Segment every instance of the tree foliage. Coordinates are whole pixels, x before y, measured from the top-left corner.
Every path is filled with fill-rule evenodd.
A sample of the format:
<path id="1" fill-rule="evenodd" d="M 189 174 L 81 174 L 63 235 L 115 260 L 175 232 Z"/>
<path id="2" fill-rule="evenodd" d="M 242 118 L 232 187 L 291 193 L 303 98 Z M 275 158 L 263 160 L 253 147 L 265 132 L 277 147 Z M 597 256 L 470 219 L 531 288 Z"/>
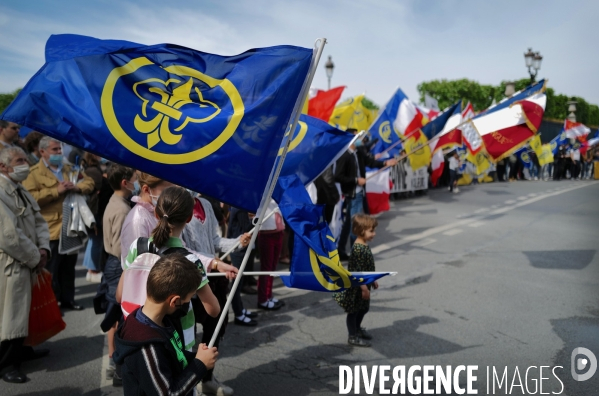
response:
<path id="1" fill-rule="evenodd" d="M 12 101 L 16 98 L 17 94 L 21 91 L 21 87 L 15 91 L 11 93 L 7 93 L 1 94 L 0 92 L 0 113 L 4 111 Z"/>
<path id="2" fill-rule="evenodd" d="M 378 110 L 379 108 L 380 107 L 373 102 L 373 101 L 366 97 L 364 97 L 362 101 L 362 105 L 366 108 L 370 110 Z"/>
<path id="3" fill-rule="evenodd" d="M 425 94 L 429 95 L 438 100 L 440 109 L 446 108 L 461 99 L 471 102 L 476 111 L 481 111 L 489 107 L 494 100 L 498 102 L 504 97 L 505 87 L 505 80 L 496 86 L 480 84 L 477 82 L 466 79 L 458 80 L 434 80 L 422 83 L 417 86 L 420 95 L 420 99 L 423 103 Z M 552 120 L 563 121 L 568 115 L 568 101 L 573 100 L 578 101 L 576 115 L 577 121 L 594 128 L 599 125 L 599 106 L 591 104 L 580 97 L 571 97 L 561 94 L 556 94 L 552 88 L 546 88 L 547 102 L 544 118 Z M 527 78 L 516 81 L 515 87 L 516 91 L 526 88 L 531 81 Z"/>

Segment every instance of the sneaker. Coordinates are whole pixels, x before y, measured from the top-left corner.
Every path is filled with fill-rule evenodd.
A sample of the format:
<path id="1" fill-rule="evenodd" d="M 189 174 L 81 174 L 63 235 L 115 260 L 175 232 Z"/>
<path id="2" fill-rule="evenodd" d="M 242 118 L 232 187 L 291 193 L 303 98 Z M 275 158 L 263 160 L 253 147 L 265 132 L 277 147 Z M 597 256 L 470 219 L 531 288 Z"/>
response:
<path id="1" fill-rule="evenodd" d="M 349 336 L 348 340 L 348 344 L 355 346 L 362 347 L 370 347 L 371 345 L 372 344 L 364 340 L 358 336 Z"/>
<path id="2" fill-rule="evenodd" d="M 448 186 L 448 191 L 452 191 L 450 186 L 449 188 Z"/>
<path id="3" fill-rule="evenodd" d="M 373 338 L 371 334 L 367 332 L 365 328 L 361 327 L 358 332 L 358 336 L 363 339 L 368 340 L 372 340 Z"/>
<path id="4" fill-rule="evenodd" d="M 98 284 L 101 283 L 102 278 L 103 274 L 100 272 L 96 273 L 91 273 L 91 274 L 89 282 Z"/>
<path id="5" fill-rule="evenodd" d="M 86 280 L 87 282 L 91 282 L 91 275 L 92 275 L 91 271 L 88 271 L 86 274 Z"/>
<path id="6" fill-rule="evenodd" d="M 234 394 L 233 389 L 217 380 L 217 379 L 213 374 L 212 380 L 204 382 L 200 382 L 197 386 L 197 390 L 202 393 L 209 395 L 224 396 L 230 396 Z"/>
<path id="7" fill-rule="evenodd" d="M 534 177 L 534 180 L 537 181 L 539 180 L 538 177 Z"/>
<path id="8" fill-rule="evenodd" d="M 116 366 L 112 358 L 109 358 L 109 361 L 108 366 L 106 370 L 106 379 L 108 380 L 112 380 L 114 376 L 114 374 L 116 370 Z"/>
<path id="9" fill-rule="evenodd" d="M 122 380 L 122 379 L 119 375 L 116 370 L 115 370 L 113 374 L 112 381 L 113 387 L 121 387 L 123 383 Z"/>

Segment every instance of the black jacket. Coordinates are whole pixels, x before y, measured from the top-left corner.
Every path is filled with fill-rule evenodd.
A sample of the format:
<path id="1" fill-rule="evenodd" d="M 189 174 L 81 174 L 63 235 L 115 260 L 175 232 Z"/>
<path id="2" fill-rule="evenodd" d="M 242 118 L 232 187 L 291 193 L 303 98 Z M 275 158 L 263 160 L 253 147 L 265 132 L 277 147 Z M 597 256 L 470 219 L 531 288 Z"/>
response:
<path id="1" fill-rule="evenodd" d="M 335 174 L 335 182 L 340 183 L 342 192 L 346 197 L 353 198 L 355 195 L 355 189 L 357 185 L 358 171 L 354 155 L 348 150 L 337 160 Z M 366 171 L 366 167 L 375 168 L 381 168 L 385 166 L 385 162 L 376 160 L 373 155 L 368 152 L 364 147 L 360 147 L 356 150 L 360 172 L 360 176 L 364 178 Z"/>
<path id="2" fill-rule="evenodd" d="M 317 190 L 317 204 L 321 204 L 336 205 L 340 198 L 340 196 L 336 186 L 335 185 L 335 176 L 333 172 L 333 166 L 329 166 L 314 182 L 314 184 Z"/>
<path id="3" fill-rule="evenodd" d="M 137 310 L 134 310 L 120 327 L 115 335 L 116 350 L 113 355 L 114 362 L 122 365 L 122 376 L 125 395 L 192 395 L 195 386 L 207 372 L 205 365 L 190 352 L 183 351 L 189 365 L 184 369 L 178 359 L 176 351 L 171 342 L 162 332 L 139 322 L 136 318 Z M 164 321 L 173 326 L 182 338 L 183 336 L 180 321 L 171 319 L 167 316 Z"/>

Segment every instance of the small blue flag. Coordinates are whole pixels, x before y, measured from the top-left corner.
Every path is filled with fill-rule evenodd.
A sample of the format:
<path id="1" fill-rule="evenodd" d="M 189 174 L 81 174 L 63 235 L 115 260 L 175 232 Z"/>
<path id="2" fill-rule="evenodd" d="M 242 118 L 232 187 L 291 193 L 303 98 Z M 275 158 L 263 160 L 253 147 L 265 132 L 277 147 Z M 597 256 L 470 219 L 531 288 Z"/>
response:
<path id="1" fill-rule="evenodd" d="M 368 284 L 388 274 L 383 273 L 355 276 L 342 266 L 338 254 L 335 240 L 322 214 L 322 206 L 312 204 L 309 195 L 298 177 L 294 175 L 285 177 L 279 179 L 273 196 L 279 207 L 284 218 L 294 233 L 294 247 L 291 262 L 291 275 L 280 277 L 287 287 L 326 292 L 340 291 L 352 287 Z"/>
<path id="2" fill-rule="evenodd" d="M 307 115 L 302 114 L 293 137 L 281 171 L 281 176 L 297 175 L 301 182 L 306 185 L 312 182 L 338 158 L 342 154 L 346 151 L 354 137 L 353 134 L 340 130 L 321 120 Z M 279 151 L 280 156 L 282 153 L 282 147 Z"/>
<path id="3" fill-rule="evenodd" d="M 379 139 L 372 149 L 372 153 L 381 153 L 395 144 L 397 144 L 388 152 L 391 157 L 398 155 L 402 149 L 402 144 L 398 143 L 401 139 L 400 132 L 395 129 L 394 125 L 397 118 L 401 103 L 404 100 L 409 101 L 408 97 L 403 92 L 399 87 L 392 97 L 382 110 L 381 109 L 377 118 L 369 129 L 372 139 L 378 138 Z M 409 133 L 412 131 L 406 131 Z"/>
<path id="4" fill-rule="evenodd" d="M 564 128 L 562 128 L 561 132 L 553 139 L 549 143 L 554 156 L 556 155 L 558 151 L 560 146 L 565 145 L 569 146 L 569 139 L 568 139 Z"/>
<path id="5" fill-rule="evenodd" d="M 222 56 L 205 53 L 172 44 L 144 45 L 119 40 L 103 40 L 77 35 L 52 35 L 46 44 L 46 63 L 27 84 L 0 118 L 23 125 L 108 159 L 143 171 L 249 211 L 257 210 L 296 102 L 311 65 L 314 50 L 290 46 L 281 46 L 250 50 L 236 56 Z"/>
<path id="6" fill-rule="evenodd" d="M 525 146 L 520 149 L 513 154 L 518 158 L 519 158 L 522 163 L 524 168 L 530 169 L 533 166 L 532 161 L 528 152 L 529 148 L 528 146 Z"/>
<path id="7" fill-rule="evenodd" d="M 462 100 L 460 100 L 444 111 L 431 121 L 429 122 L 421 128 L 421 132 L 424 133 L 428 140 L 432 139 L 433 137 L 442 132 L 446 124 L 450 117 L 457 114 L 461 114 L 462 108 Z"/>

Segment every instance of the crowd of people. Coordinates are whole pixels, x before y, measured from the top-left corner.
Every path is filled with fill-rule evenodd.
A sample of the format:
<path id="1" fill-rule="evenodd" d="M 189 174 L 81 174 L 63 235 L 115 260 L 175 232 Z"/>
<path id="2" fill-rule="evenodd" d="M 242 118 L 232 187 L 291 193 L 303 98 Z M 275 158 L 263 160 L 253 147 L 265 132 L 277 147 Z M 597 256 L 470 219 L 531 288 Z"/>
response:
<path id="1" fill-rule="evenodd" d="M 273 272 L 279 263 L 288 264 L 293 252 L 293 236 L 273 200 L 266 212 L 275 214 L 265 220 L 259 232 L 256 246 L 250 246 L 254 214 L 177 186 L 165 180 L 82 151 L 35 131 L 20 139 L 18 125 L 0 120 L 0 263 L 5 270 L 0 275 L 0 369 L 4 381 L 20 383 L 28 380 L 21 368 L 23 361 L 45 357 L 50 351 L 23 345 L 27 336 L 33 274 L 47 269 L 52 275 L 52 289 L 61 310 L 83 310 L 75 295 L 76 266 L 79 252 L 83 253 L 83 266 L 87 269 L 86 281 L 99 284 L 94 303 L 95 312 L 104 316 L 100 326 L 107 336 L 109 359 L 108 375 L 116 387 L 124 384 L 129 390 L 155 386 L 189 393 L 193 388 L 204 394 L 232 395 L 234 390 L 219 381 L 214 374 L 217 352 L 226 330 L 224 325 L 216 335 L 215 349 L 206 346 L 216 333 L 219 315 L 228 314 L 222 311 L 234 279 L 249 248 L 250 254 L 247 270 L 252 271 L 255 258 L 259 257 L 260 271 Z M 366 139 L 357 139 L 338 159 L 315 180 L 316 203 L 324 205 L 324 217 L 330 223 L 342 200 L 344 217 L 337 245 L 340 260 L 349 262 L 349 271 L 374 271 L 374 260 L 368 244 L 375 236 L 376 220 L 370 216 L 365 196 L 366 169 L 396 166 L 398 159 L 382 160 L 371 154 Z M 537 178 L 548 173 L 556 180 L 569 176 L 573 179 L 590 177 L 595 152 L 590 150 L 584 157 L 575 146 L 568 152 L 561 146 L 554 163 L 541 169 L 535 159 L 529 173 L 511 158 L 497 164 L 497 179 Z M 241 294 L 256 295 L 256 309 L 274 311 L 284 308 L 285 302 L 273 296 L 273 277 L 262 275 L 257 278 L 244 276 L 232 299 L 233 323 L 240 326 L 257 326 L 258 314 L 244 306 Z M 370 288 L 379 286 L 375 283 L 335 293 L 334 298 L 347 314 L 348 344 L 367 348 L 372 337 L 361 324 L 369 306 Z M 447 160 L 447 187 L 456 193 L 461 161 L 455 151 Z M 75 218 L 84 218 L 83 239 L 74 241 L 69 232 Z M 131 275 L 142 265 L 150 265 L 151 270 L 142 281 Z M 84 197 L 85 207 L 73 209 L 69 196 Z M 151 355 L 153 371 L 138 366 Z M 168 340 L 167 347 L 155 345 L 157 337 Z M 201 342 L 196 346 L 198 324 L 202 329 Z M 164 363 L 175 356 L 177 368 Z M 225 275 L 208 279 L 208 274 L 215 271 Z M 134 300 L 141 290 L 145 301 Z"/>
<path id="2" fill-rule="evenodd" d="M 19 136 L 19 125 L 0 120 L 0 216 L 3 232 L 0 236 L 0 262 L 6 270 L 0 277 L 0 371 L 5 382 L 20 383 L 29 380 L 21 368 L 24 361 L 45 357 L 50 350 L 25 346 L 31 302 L 31 280 L 37 273 L 47 270 L 52 274 L 52 289 L 61 310 L 83 311 L 75 296 L 76 263 L 81 252 L 87 281 L 99 284 L 94 303 L 95 314 L 104 315 L 100 327 L 106 333 L 109 357 L 108 375 L 118 387 L 137 370 L 126 357 L 143 350 L 149 339 L 129 329 L 146 325 L 157 331 L 166 326 L 169 335 L 176 334 L 179 360 L 196 346 L 196 329 L 201 325 L 201 339 L 196 357 L 202 355 L 197 390 L 203 394 L 233 395 L 234 390 L 219 381 L 214 374 L 216 349 L 209 353 L 206 346 L 215 334 L 219 316 L 246 252 L 251 249 L 247 270 L 253 270 L 254 259 L 258 256 L 261 271 L 274 271 L 279 263 L 288 264 L 293 251 L 293 237 L 273 200 L 266 211 L 275 213 L 264 221 L 258 235 L 256 246 L 249 246 L 254 214 L 238 208 L 233 208 L 149 174 L 104 159 L 32 130 L 23 140 Z M 358 226 L 350 219 L 367 211 L 364 193 L 366 167 L 394 166 L 397 160 L 378 161 L 358 140 L 315 182 L 319 203 L 324 203 L 327 220 L 331 220 L 334 206 L 345 196 L 346 215 L 339 244 L 340 259 L 350 260 L 347 247 L 364 246 L 373 236 L 375 224 Z M 257 326 L 258 313 L 245 307 L 240 294 L 256 295 L 256 309 L 277 311 L 286 305 L 273 295 L 273 277 L 262 275 L 257 278 L 245 275 L 232 300 L 235 324 L 241 326 Z M 368 333 L 359 326 L 365 313 L 363 304 L 347 304 L 349 296 L 341 306 L 348 312 L 348 343 L 359 346 L 367 346 Z M 131 305 L 131 289 L 145 290 L 145 285 L 134 284 L 133 270 L 149 260 L 145 253 L 155 256 L 147 282 L 146 304 Z M 175 278 L 164 275 L 166 268 L 180 268 L 183 274 L 190 266 L 173 257 L 183 258 L 202 274 L 196 281 L 178 284 Z M 78 230 L 79 239 L 70 237 L 69 230 L 79 217 L 85 218 L 85 227 Z M 85 208 L 77 207 L 74 211 L 69 198 L 73 196 L 84 197 Z M 361 269 L 362 250 L 349 265 Z M 216 337 L 215 348 L 219 347 L 226 330 L 224 325 Z M 207 274 L 214 271 L 222 272 L 225 276 L 207 278 Z M 366 292 L 350 296 L 367 301 Z M 172 332 L 169 326 L 173 318 L 180 319 Z M 166 284 L 151 292 L 149 284 Z M 231 252 L 228 258 L 218 258 L 226 251 Z M 168 299 L 174 293 L 179 299 Z M 83 240 L 82 244 L 68 245 Z"/>

